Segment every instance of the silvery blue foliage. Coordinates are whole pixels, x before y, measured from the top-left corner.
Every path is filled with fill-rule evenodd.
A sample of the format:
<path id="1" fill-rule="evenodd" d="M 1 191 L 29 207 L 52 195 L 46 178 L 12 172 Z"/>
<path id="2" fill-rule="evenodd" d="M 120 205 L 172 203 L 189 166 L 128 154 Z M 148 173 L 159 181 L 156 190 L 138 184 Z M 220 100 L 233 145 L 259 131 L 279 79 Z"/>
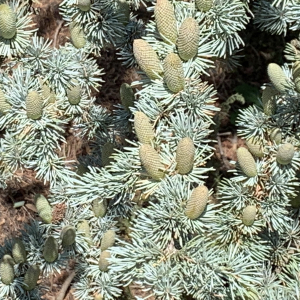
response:
<path id="1" fill-rule="evenodd" d="M 298 17 L 300 12 L 300 6 L 298 2 L 293 0 L 275 1 L 262 0 L 254 2 L 253 14 L 254 12 L 254 22 L 261 30 L 269 32 L 272 34 L 282 34 L 286 35 L 288 30 L 292 30 L 294 31 L 299 30 L 300 26 Z"/>
<path id="2" fill-rule="evenodd" d="M 249 21 L 251 13 L 246 1 L 215 0 L 207 12 L 198 11 L 194 2 L 170 1 L 174 10 L 178 28 L 187 17 L 193 17 L 200 25 L 200 39 L 196 56 L 183 63 L 183 89 L 176 93 L 169 89 L 163 73 L 155 79 L 150 79 L 143 70 L 138 71 L 140 78 L 131 84 L 134 92 L 134 104 L 128 108 L 117 104 L 112 114 L 106 109 L 95 104 L 94 92 L 100 87 L 102 72 L 90 54 L 99 55 L 106 42 L 115 46 L 127 66 L 138 66 L 132 47 L 133 40 L 143 38 L 157 54 L 161 65 L 169 53 L 178 53 L 177 45 L 163 41 L 154 20 L 146 24 L 131 15 L 128 24 L 123 24 L 118 1 L 94 0 L 87 11 L 82 10 L 76 0 L 64 0 L 59 7 L 67 26 L 73 21 L 83 28 L 88 43 L 80 50 L 69 44 L 52 50 L 49 42 L 35 36 L 20 61 L 7 65 L 0 78 L 0 85 L 11 107 L 0 115 L 0 128 L 5 131 L 0 141 L 0 178 L 10 179 L 19 168 L 33 168 L 38 177 L 50 182 L 49 202 L 52 209 L 53 224 L 34 222 L 21 233 L 26 248 L 28 264 L 39 264 L 44 277 L 66 268 L 68 258 L 74 258 L 76 275 L 72 284 L 76 298 L 94 300 L 95 295 L 100 295 L 106 299 L 128 298 L 129 286 L 138 285 L 146 294 L 138 299 L 146 299 L 152 296 L 158 299 L 236 300 L 299 299 L 299 293 L 299 198 L 299 95 L 293 70 L 299 57 L 296 46 L 286 50 L 291 62 L 282 68 L 291 89 L 275 94 L 276 110 L 271 115 L 266 113 L 265 102 L 241 110 L 237 119 L 238 135 L 248 141 L 252 138 L 264 148 L 261 157 L 253 157 L 257 174 L 252 177 L 245 175 L 243 161 L 238 160 L 230 178 L 222 179 L 217 188 L 217 195 L 210 188 L 204 198 L 198 194 L 196 200 L 191 197 L 197 187 L 205 185 L 209 174 L 215 170 L 208 163 L 214 152 L 212 132 L 213 118 L 220 110 L 215 106 L 217 90 L 201 79 L 219 58 L 237 64 L 234 56 L 243 42 L 239 33 Z M 148 167 L 155 162 L 144 163 L 139 150 L 144 146 L 138 138 L 135 117 L 139 111 L 149 118 L 154 138 L 147 144 L 157 152 L 163 177 L 157 179 L 152 177 Z M 84 143 L 86 151 L 78 160 L 79 164 L 74 168 L 75 162 L 69 162 L 57 152 L 65 141 L 65 128 L 71 128 Z M 269 23 L 276 32 L 285 32 L 288 26 L 293 30 L 297 24 L 297 6 L 292 0 L 267 2 L 276 16 L 284 11 L 291 21 Z M 39 297 L 39 287 L 29 294 L 24 293 L 22 282 L 25 268 L 18 265 L 13 283 L 9 287 L 0 282 L 0 296 L 22 299 Z M 183 175 L 178 171 L 178 143 L 186 137 L 190 138 L 195 148 L 191 169 Z M 42 117 L 37 120 L 27 118 L 26 99 L 29 90 L 36 90 L 43 99 Z M 53 236 L 59 244 L 57 261 L 48 264 L 43 256 L 43 246 L 48 236 Z M 288 164 L 282 164 L 276 157 L 283 143 L 291 143 L 296 151 Z M 65 226 L 73 226 L 76 231 L 75 244 L 62 247 L 61 235 Z M 80 87 L 80 101 L 75 105 L 68 97 L 72 87 Z M 116 235 L 107 250 L 102 248 L 107 230 L 112 230 Z M 149 13 L 155 8 L 150 3 L 135 0 L 127 2 L 132 10 L 149 3 Z M 4 247 L 0 247 L 0 257 L 12 250 L 12 241 L 7 241 Z M 57 99 L 52 104 L 44 95 L 45 84 Z M 276 142 L 271 138 L 271 130 L 281 129 L 282 139 Z M 192 218 L 187 209 L 190 204 L 195 212 L 202 205 L 202 209 L 197 217 Z M 245 214 L 245 207 L 255 207 L 253 220 Z M 89 229 L 77 230 L 83 220 Z M 265 1 L 260 1 L 255 7 L 268 7 Z M 110 142 L 113 148 L 107 155 L 105 147 Z M 289 12 L 290 4 L 295 4 L 295 11 Z M 267 87 L 277 87 L 273 82 Z M 268 14 L 263 8 L 261 15 Z"/>

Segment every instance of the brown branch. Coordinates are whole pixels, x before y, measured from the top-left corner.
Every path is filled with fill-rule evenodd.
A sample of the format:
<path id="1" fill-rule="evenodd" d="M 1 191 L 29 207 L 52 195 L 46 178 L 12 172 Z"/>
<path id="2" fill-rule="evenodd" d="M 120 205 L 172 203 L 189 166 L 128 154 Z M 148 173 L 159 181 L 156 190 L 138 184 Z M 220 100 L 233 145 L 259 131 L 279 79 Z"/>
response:
<path id="1" fill-rule="evenodd" d="M 75 276 L 75 271 L 72 271 L 67 278 L 63 284 L 60 291 L 57 296 L 56 299 L 57 300 L 63 300 L 67 290 L 69 287 L 72 281 Z"/>
<path id="2" fill-rule="evenodd" d="M 62 20 L 58 21 L 58 25 L 55 31 L 53 41 L 53 47 L 56 48 L 57 44 L 57 38 L 60 30 L 64 22 L 65 21 Z"/>

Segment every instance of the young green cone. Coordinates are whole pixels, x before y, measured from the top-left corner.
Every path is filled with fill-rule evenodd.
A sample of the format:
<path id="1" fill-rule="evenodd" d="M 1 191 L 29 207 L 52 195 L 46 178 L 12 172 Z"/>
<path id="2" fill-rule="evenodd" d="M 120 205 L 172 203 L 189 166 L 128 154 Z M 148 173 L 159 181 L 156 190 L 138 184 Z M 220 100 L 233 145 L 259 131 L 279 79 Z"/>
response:
<path id="1" fill-rule="evenodd" d="M 13 258 L 9 255 L 7 254 L 3 256 L 0 262 L 0 277 L 3 284 L 7 285 L 11 284 L 14 280 L 15 275 L 14 272 L 14 263 Z"/>
<path id="2" fill-rule="evenodd" d="M 76 235 L 76 231 L 74 227 L 70 225 L 67 225 L 62 229 L 61 234 L 60 236 L 62 241 L 62 245 L 63 247 L 67 247 L 71 245 L 75 242 Z"/>
<path id="3" fill-rule="evenodd" d="M 55 261 L 58 257 L 58 244 L 56 240 L 53 236 L 49 236 L 45 242 L 43 251 L 43 255 L 46 262 L 51 263 Z"/>
<path id="4" fill-rule="evenodd" d="M 12 255 L 14 260 L 16 264 L 18 264 L 26 262 L 26 253 L 25 246 L 21 239 L 19 238 L 14 238 L 13 242 L 12 251 Z"/>
<path id="5" fill-rule="evenodd" d="M 120 88 L 120 96 L 122 105 L 129 111 L 129 107 L 133 107 L 134 105 L 135 96 L 134 98 L 134 92 L 132 88 L 129 84 L 125 83 L 123 83 Z"/>
<path id="6" fill-rule="evenodd" d="M 35 205 L 37 209 L 37 211 L 39 215 L 45 223 L 50 224 L 52 221 L 52 211 L 51 206 L 50 206 L 48 201 L 44 196 L 40 194 L 36 194 L 35 197 Z"/>
<path id="7" fill-rule="evenodd" d="M 31 265 L 26 272 L 24 277 L 23 286 L 25 290 L 29 291 L 33 290 L 36 286 L 39 278 L 40 273 L 40 269 L 38 265 Z"/>

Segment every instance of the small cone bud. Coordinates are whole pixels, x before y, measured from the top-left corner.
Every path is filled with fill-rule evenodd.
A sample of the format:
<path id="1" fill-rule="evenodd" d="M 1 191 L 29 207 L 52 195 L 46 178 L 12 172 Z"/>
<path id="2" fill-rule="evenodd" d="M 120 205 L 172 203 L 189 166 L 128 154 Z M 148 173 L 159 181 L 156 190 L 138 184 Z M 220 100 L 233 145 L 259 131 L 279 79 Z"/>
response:
<path id="1" fill-rule="evenodd" d="M 74 227 L 70 225 L 67 225 L 62 229 L 61 234 L 60 236 L 62 241 L 62 245 L 63 247 L 67 247 L 71 245 L 75 242 L 76 235 L 76 231 Z"/>
<path id="2" fill-rule="evenodd" d="M 93 244 L 91 236 L 89 224 L 87 220 L 83 220 L 80 222 L 79 223 L 77 227 L 77 230 L 78 232 L 83 234 L 83 235 L 86 239 L 89 245 L 91 245 Z"/>
<path id="3" fill-rule="evenodd" d="M 100 256 L 99 261 L 99 269 L 103 272 L 107 271 L 108 269 L 109 264 L 110 264 L 108 260 L 107 259 L 111 257 L 110 252 L 106 250 L 107 251 L 103 251 Z"/>
<path id="4" fill-rule="evenodd" d="M 40 269 L 38 265 L 33 265 L 31 266 L 30 266 L 25 274 L 24 279 L 23 286 L 25 290 L 29 291 L 33 290 L 36 286 L 39 278 L 40 273 Z"/>
<path id="5" fill-rule="evenodd" d="M 294 147 L 291 143 L 287 143 L 279 146 L 276 157 L 276 159 L 279 164 L 286 165 L 290 163 L 291 163 L 292 160 L 295 152 Z"/>
<path id="6" fill-rule="evenodd" d="M 200 28 L 197 21 L 193 18 L 188 18 L 183 21 L 183 22 L 179 30 L 179 33 L 177 43 L 178 52 L 181 59 L 186 61 L 196 56 L 198 52 L 198 46 L 200 38 Z"/>
<path id="7" fill-rule="evenodd" d="M 38 92 L 34 91 L 29 91 L 28 95 L 27 95 L 25 103 L 26 107 L 27 117 L 34 120 L 40 119 L 42 115 L 43 109 L 43 102 Z"/>
<path id="8" fill-rule="evenodd" d="M 71 40 L 75 48 L 79 49 L 84 47 L 86 43 L 85 35 L 83 30 L 80 25 L 76 24 L 72 22 L 70 25 L 70 32 Z"/>
<path id="9" fill-rule="evenodd" d="M 256 215 L 256 206 L 247 206 L 243 211 L 242 220 L 243 224 L 247 226 L 251 226 L 254 222 Z"/>
<path id="10" fill-rule="evenodd" d="M 270 116 L 274 114 L 275 114 L 277 105 L 276 104 L 276 95 L 278 95 L 278 91 L 273 88 L 268 86 L 263 90 L 262 95 L 262 100 L 264 112 L 266 115 Z"/>
<path id="11" fill-rule="evenodd" d="M 257 175 L 256 164 L 254 159 L 249 151 L 245 148 L 244 147 L 240 147 L 237 151 L 237 156 L 238 162 L 244 174 L 249 177 L 253 177 Z"/>
<path id="12" fill-rule="evenodd" d="M 101 200 L 95 199 L 92 204 L 92 208 L 93 212 L 96 217 L 104 217 L 106 213 L 107 207 L 107 200 L 105 199 Z"/>
<path id="13" fill-rule="evenodd" d="M 282 139 L 282 133 L 280 129 L 281 128 L 274 128 L 270 133 L 270 140 L 274 142 L 278 145 L 281 143 Z"/>
<path id="14" fill-rule="evenodd" d="M 37 211 L 39 215 L 45 223 L 50 224 L 52 221 L 52 211 L 51 207 L 48 202 L 48 201 L 43 195 L 39 194 L 38 193 L 35 197 L 35 205 L 37 209 Z"/>
<path id="15" fill-rule="evenodd" d="M 77 5 L 78 3 L 78 7 L 80 10 L 85 12 L 90 10 L 91 4 L 91 0 L 78 0 Z"/>
<path id="16" fill-rule="evenodd" d="M 105 166 L 109 165 L 113 160 L 113 158 L 111 158 L 112 153 L 113 155 L 114 149 L 114 144 L 109 142 L 108 142 L 103 145 L 101 155 L 102 165 Z"/>
<path id="17" fill-rule="evenodd" d="M 164 69 L 164 77 L 163 77 L 165 82 L 168 87 L 172 92 L 177 93 L 183 90 L 185 82 L 182 62 L 180 58 L 177 54 L 173 53 L 170 53 L 166 56 L 163 67 Z"/>
<path id="18" fill-rule="evenodd" d="M 274 63 L 270 63 L 268 66 L 267 70 L 269 78 L 276 90 L 280 92 L 281 93 L 285 93 L 285 92 L 288 87 L 287 82 L 287 78 L 280 66 Z"/>
<path id="19" fill-rule="evenodd" d="M 169 42 L 176 43 L 177 37 L 177 26 L 176 19 L 173 6 L 171 2 L 167 0 L 157 0 L 154 10 L 154 12 L 155 20 L 158 31 L 162 37 L 166 42 Z"/>
<path id="20" fill-rule="evenodd" d="M 18 264 L 26 262 L 26 252 L 25 247 L 21 239 L 19 238 L 15 238 L 13 242 L 12 251 L 12 255 L 14 260 L 16 264 Z"/>
<path id="21" fill-rule="evenodd" d="M 146 74 L 150 79 L 156 79 L 160 78 L 160 74 L 162 74 L 162 69 L 160 61 L 156 53 L 152 47 L 145 41 L 141 39 L 135 39 L 133 43 L 133 50 L 134 56 L 139 66 Z"/>
<path id="22" fill-rule="evenodd" d="M 80 85 L 77 80 L 74 80 L 72 83 L 76 85 L 72 85 L 69 89 L 68 87 L 67 93 L 67 97 L 70 104 L 75 105 L 79 104 L 81 100 L 81 89 Z"/>
<path id="23" fill-rule="evenodd" d="M 150 144 L 151 140 L 155 139 L 154 138 L 154 132 L 149 118 L 142 112 L 139 111 L 135 113 L 134 118 L 134 125 L 136 134 L 140 143 L 145 144 Z"/>
<path id="24" fill-rule="evenodd" d="M 4 255 L 0 262 L 0 277 L 3 284 L 7 285 L 11 284 L 14 280 L 15 275 L 14 272 L 14 262 L 11 256 L 6 254 L 7 255 Z"/>
<path id="25" fill-rule="evenodd" d="M 14 37 L 16 33 L 17 29 L 16 28 L 16 14 L 15 14 L 10 6 L 6 4 L 1 4 L 0 7 L 0 36 L 1 36 L 5 39 L 10 39 Z"/>
<path id="26" fill-rule="evenodd" d="M 163 171 L 164 167 L 162 163 L 159 155 L 151 146 L 147 144 L 144 144 L 140 146 L 139 154 L 141 161 L 142 164 L 146 170 L 149 176 L 151 176 L 154 180 L 158 180 L 163 179 L 165 175 Z"/>
<path id="27" fill-rule="evenodd" d="M 246 144 L 249 150 L 254 156 L 259 157 L 263 157 L 264 155 L 264 150 L 263 146 L 259 144 L 259 143 L 254 140 L 254 138 L 250 138 L 250 139 L 246 141 Z"/>
<path id="28" fill-rule="evenodd" d="M 4 115 L 10 110 L 11 106 L 7 101 L 5 95 L 1 89 L 0 90 L 0 113 L 4 114 Z"/>
<path id="29" fill-rule="evenodd" d="M 122 105 L 129 111 L 129 107 L 133 107 L 134 105 L 135 96 L 134 98 L 134 92 L 130 85 L 126 83 L 123 83 L 120 88 L 120 96 Z"/>
<path id="30" fill-rule="evenodd" d="M 102 238 L 100 247 L 101 251 L 107 250 L 109 247 L 113 246 L 113 245 L 115 241 L 116 234 L 114 230 L 109 230 L 105 232 Z"/>
<path id="31" fill-rule="evenodd" d="M 44 258 L 46 262 L 51 263 L 58 259 L 58 244 L 56 240 L 53 236 L 49 236 L 45 242 L 43 253 Z"/>
<path id="32" fill-rule="evenodd" d="M 204 211 L 208 202 L 209 192 L 207 187 L 203 185 L 204 186 L 199 186 L 193 190 L 191 195 L 187 202 L 186 208 L 185 211 L 185 215 L 192 220 L 198 218 Z"/>
<path id="33" fill-rule="evenodd" d="M 176 154 L 177 169 L 179 173 L 183 175 L 188 173 L 192 170 L 194 162 L 195 152 L 195 147 L 193 142 L 191 138 L 187 137 L 186 137 L 182 139 L 178 142 Z"/>
<path id="34" fill-rule="evenodd" d="M 195 2 L 196 6 L 199 11 L 206 12 L 210 10 L 212 8 L 213 4 L 213 0 L 195 0 Z"/>

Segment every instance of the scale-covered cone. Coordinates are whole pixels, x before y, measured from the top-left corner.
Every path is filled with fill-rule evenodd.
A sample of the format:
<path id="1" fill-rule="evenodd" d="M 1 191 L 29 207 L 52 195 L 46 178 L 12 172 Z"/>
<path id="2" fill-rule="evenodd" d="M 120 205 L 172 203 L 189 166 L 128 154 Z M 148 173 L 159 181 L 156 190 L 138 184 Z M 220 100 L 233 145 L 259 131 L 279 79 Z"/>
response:
<path id="1" fill-rule="evenodd" d="M 14 238 L 13 242 L 12 251 L 12 255 L 14 260 L 16 264 L 18 264 L 26 262 L 26 253 L 25 246 L 21 239 L 19 238 Z"/>
<path id="2" fill-rule="evenodd" d="M 177 28 L 176 19 L 173 6 L 171 2 L 167 0 L 157 0 L 154 10 L 154 12 L 155 20 L 158 31 L 164 40 L 167 42 L 171 41 L 172 43 L 176 43 L 177 37 Z"/>
<path id="3" fill-rule="evenodd" d="M 137 111 L 134 116 L 134 123 L 135 131 L 139 141 L 143 144 L 150 144 L 151 140 L 155 139 L 154 138 L 154 132 L 150 120 L 143 112 Z"/>
<path id="4" fill-rule="evenodd" d="M 276 157 L 276 159 L 279 164 L 286 165 L 290 163 L 291 163 L 292 160 L 295 152 L 294 147 L 291 143 L 287 143 L 279 146 L 278 149 Z"/>
<path id="5" fill-rule="evenodd" d="M 177 93 L 183 90 L 184 88 L 185 83 L 183 67 L 182 61 L 178 55 L 174 53 L 169 53 L 165 58 L 163 67 L 164 69 L 164 75 L 163 77 L 165 82 L 168 87 L 172 92 Z"/>
<path id="6" fill-rule="evenodd" d="M 113 245 L 115 241 L 116 234 L 114 230 L 107 230 L 104 234 L 102 238 L 100 247 L 101 251 L 107 250 L 109 247 L 113 246 Z"/>
<path id="7" fill-rule="evenodd" d="M 3 284 L 8 285 L 12 283 L 14 279 L 15 276 L 14 271 L 14 263 L 13 258 L 9 255 L 7 254 L 3 256 L 0 262 L 0 277 Z"/>
<path id="8" fill-rule="evenodd" d="M 242 220 L 243 224 L 247 226 L 251 226 L 254 222 L 256 215 L 256 206 L 247 206 L 243 211 Z"/>
<path id="9" fill-rule="evenodd" d="M 146 170 L 149 176 L 151 176 L 154 180 L 158 180 L 163 179 L 165 175 L 163 171 L 164 167 L 162 163 L 159 154 L 150 146 L 152 145 L 144 144 L 140 146 L 139 154 L 141 161 L 142 164 Z"/>
<path id="10" fill-rule="evenodd" d="M 70 25 L 70 32 L 71 40 L 75 48 L 79 49 L 84 47 L 86 43 L 86 41 L 85 34 L 81 26 L 72 22 Z"/>
<path id="11" fill-rule="evenodd" d="M 196 56 L 198 52 L 198 46 L 200 38 L 200 28 L 197 21 L 193 18 L 188 18 L 183 21 L 183 22 L 180 27 L 177 42 L 177 47 L 179 55 L 181 59 L 186 61 Z"/>
<path id="12" fill-rule="evenodd" d="M 107 271 L 109 264 L 110 264 L 108 260 L 107 259 L 111 257 L 110 252 L 107 250 L 106 250 L 102 252 L 100 256 L 98 264 L 99 264 L 99 269 L 104 272 Z"/>
<path id="13" fill-rule="evenodd" d="M 285 93 L 286 89 L 288 88 L 287 83 L 287 78 L 285 74 L 279 65 L 275 63 L 270 63 L 267 68 L 267 72 L 270 80 L 275 88 L 275 89 L 281 93 Z"/>
<path id="14" fill-rule="evenodd" d="M 42 115 L 43 109 L 43 102 L 38 92 L 34 91 L 29 91 L 28 95 L 27 95 L 25 103 L 26 107 L 27 117 L 34 120 L 40 119 Z"/>
<path id="15" fill-rule="evenodd" d="M 238 162 L 244 174 L 249 177 L 253 177 L 257 175 L 257 173 L 256 164 L 254 159 L 250 152 L 245 148 L 243 147 L 241 147 L 237 149 L 237 156 Z"/>
<path id="16" fill-rule="evenodd" d="M 194 219 L 198 218 L 204 211 L 206 207 L 208 201 L 209 193 L 208 189 L 206 186 L 202 185 L 203 186 L 199 186 L 193 190 L 191 195 L 187 202 L 185 213 L 187 217 L 193 220 Z"/>
<path id="17" fill-rule="evenodd" d="M 139 66 L 146 74 L 150 79 L 156 79 L 160 78 L 160 74 L 163 72 L 161 64 L 159 59 L 156 53 L 152 47 L 144 40 L 140 39 L 135 39 L 133 43 L 133 53 L 137 63 Z"/>
<path id="18" fill-rule="evenodd" d="M 183 175 L 188 173 L 192 170 L 194 162 L 195 152 L 195 147 L 193 142 L 191 138 L 187 137 L 181 139 L 178 144 L 177 146 L 176 155 L 177 169 L 179 173 Z"/>
<path id="19" fill-rule="evenodd" d="M 17 30 L 16 25 L 16 14 L 15 14 L 10 6 L 6 4 L 1 4 L 0 7 L 0 36 L 1 36 L 6 39 L 10 39 L 14 37 L 16 33 Z"/>

